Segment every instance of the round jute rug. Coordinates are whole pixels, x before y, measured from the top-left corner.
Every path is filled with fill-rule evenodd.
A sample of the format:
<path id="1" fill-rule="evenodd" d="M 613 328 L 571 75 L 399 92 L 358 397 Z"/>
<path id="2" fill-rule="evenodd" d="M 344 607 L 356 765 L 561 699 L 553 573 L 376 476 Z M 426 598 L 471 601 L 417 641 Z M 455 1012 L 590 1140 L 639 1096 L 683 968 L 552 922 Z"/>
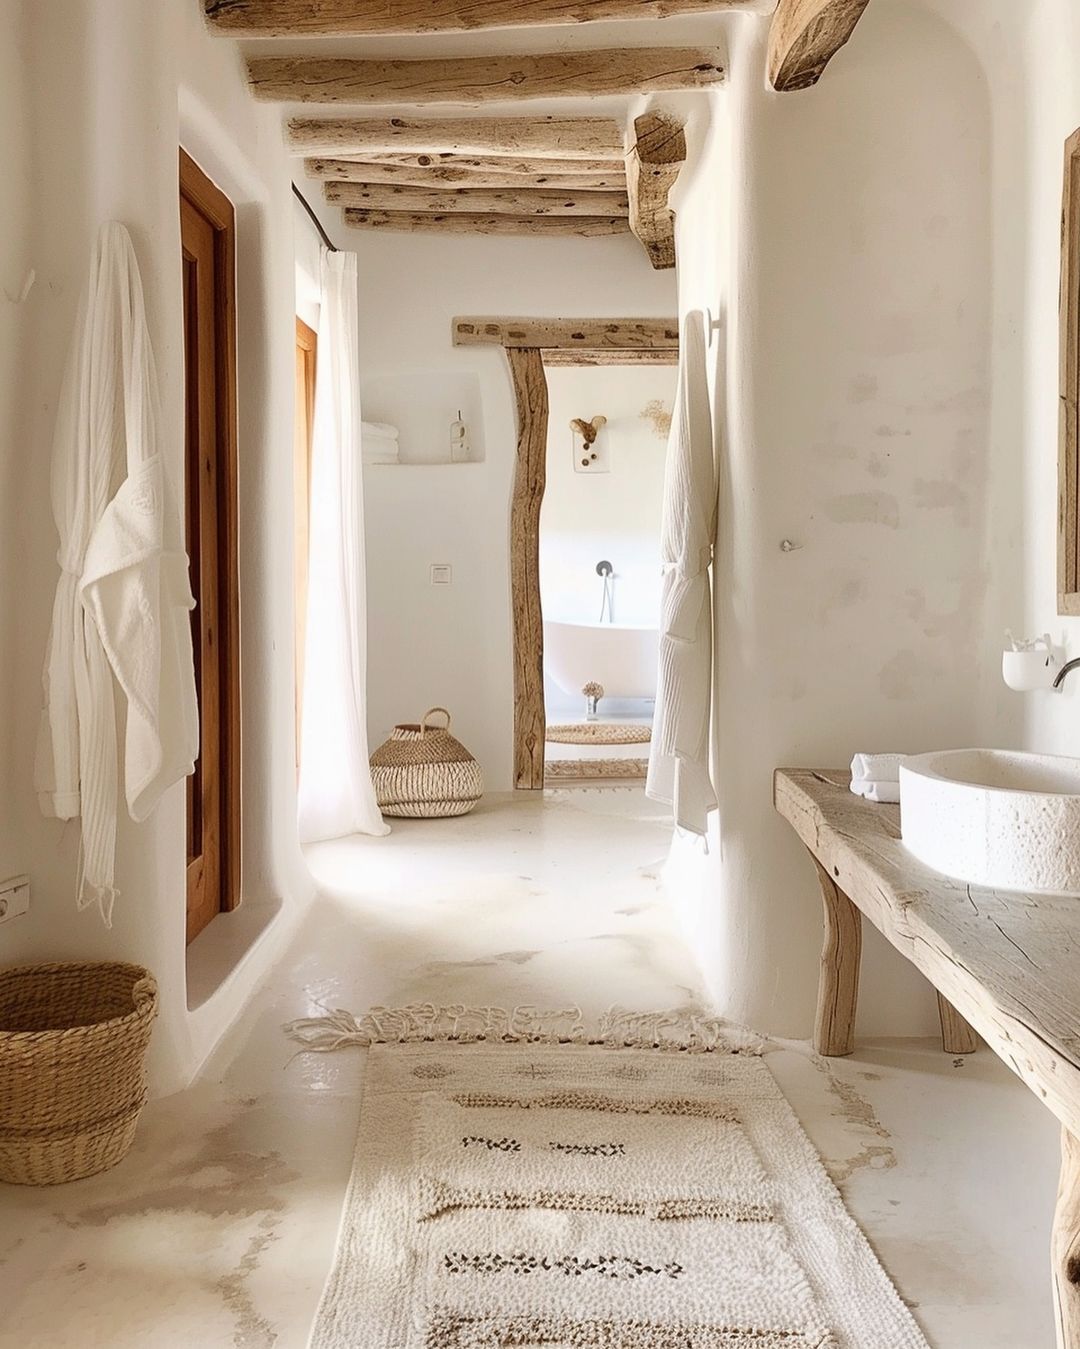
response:
<path id="1" fill-rule="evenodd" d="M 549 743 L 591 745 L 612 745 L 646 743 L 651 740 L 651 729 L 648 725 L 630 724 L 610 724 L 597 722 L 548 726 L 545 737 Z"/>

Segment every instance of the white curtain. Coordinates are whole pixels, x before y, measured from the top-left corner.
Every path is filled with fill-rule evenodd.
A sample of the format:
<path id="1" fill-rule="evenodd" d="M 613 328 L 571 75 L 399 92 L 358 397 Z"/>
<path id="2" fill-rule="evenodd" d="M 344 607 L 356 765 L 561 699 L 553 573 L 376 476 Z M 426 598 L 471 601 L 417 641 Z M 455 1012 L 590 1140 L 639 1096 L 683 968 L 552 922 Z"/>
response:
<path id="1" fill-rule="evenodd" d="M 43 813 L 65 819 L 81 816 L 81 862 L 77 893 L 79 907 L 96 904 L 108 926 L 116 896 L 114 873 L 119 783 L 113 676 L 126 700 L 124 779 L 129 815 L 138 822 L 148 817 L 168 787 L 192 772 L 199 743 L 189 610 L 194 607 L 178 506 L 158 438 L 158 397 L 140 276 L 130 237 L 122 225 L 111 221 L 102 227 L 95 247 L 60 397 L 52 456 L 52 499 L 61 567 L 43 676 L 44 706 L 39 730 L 35 780 Z"/>
<path id="2" fill-rule="evenodd" d="M 657 691 L 646 791 L 649 797 L 672 805 L 676 826 L 699 835 L 706 834 L 708 813 L 718 806 L 710 769 L 713 650 L 713 621 L 710 570 L 717 517 L 717 479 L 706 363 L 705 319 L 700 311 L 691 311 L 685 318 L 680 350 L 679 382 L 666 463 L 662 529 L 662 560 L 664 567 Z"/>
<path id="3" fill-rule="evenodd" d="M 313 842 L 358 833 L 381 835 L 389 832 L 376 805 L 370 772 L 366 722 L 366 604 L 358 337 L 357 262 L 355 253 L 323 252 L 310 495 L 309 587 L 305 649 L 299 793 L 299 827 L 301 842 Z"/>

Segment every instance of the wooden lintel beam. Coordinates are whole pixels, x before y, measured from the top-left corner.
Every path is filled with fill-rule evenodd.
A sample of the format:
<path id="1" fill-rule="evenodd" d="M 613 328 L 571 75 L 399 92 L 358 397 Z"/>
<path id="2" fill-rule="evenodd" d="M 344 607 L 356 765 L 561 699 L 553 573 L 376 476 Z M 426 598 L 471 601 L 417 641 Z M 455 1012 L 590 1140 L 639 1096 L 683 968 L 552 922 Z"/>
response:
<path id="1" fill-rule="evenodd" d="M 659 113 L 647 113 L 637 117 L 634 124 L 635 142 L 627 155 L 627 184 L 629 197 L 631 229 L 644 248 L 654 269 L 672 269 L 676 264 L 674 212 L 668 207 L 668 197 L 686 159 L 687 145 L 682 122 Z"/>
<path id="2" fill-rule="evenodd" d="M 446 169 L 480 173 L 498 173 L 529 178 L 540 175 L 613 177 L 621 186 L 626 176 L 623 159 L 562 159 L 515 155 L 469 155 L 444 152 L 426 154 L 418 153 L 369 152 L 355 155 L 339 152 L 339 157 L 331 161 L 338 163 L 362 164 L 423 170 Z M 331 162 L 327 156 L 322 162 Z"/>
<path id="3" fill-rule="evenodd" d="M 266 101 L 320 103 L 435 105 L 448 103 L 476 105 L 499 101 L 631 94 L 709 88 L 724 82 L 724 71 L 713 48 L 625 48 L 621 49 L 410 60 L 386 60 L 339 58 L 255 57 L 248 61 L 249 83 L 256 98 Z"/>
<path id="4" fill-rule="evenodd" d="M 403 117 L 376 119 L 334 118 L 294 118 L 287 125 L 287 141 L 292 150 L 311 155 L 413 153 L 427 158 L 442 154 L 584 160 L 588 161 L 622 159 L 625 143 L 621 127 L 612 119 L 553 118 L 547 117 L 430 119 Z"/>
<path id="5" fill-rule="evenodd" d="M 607 173 L 580 173 L 564 171 L 573 161 L 538 161 L 546 165 L 558 163 L 558 171 L 552 171 L 547 167 L 530 175 L 493 169 L 453 167 L 439 163 L 426 167 L 412 165 L 316 158 L 305 161 L 305 170 L 309 178 L 331 182 L 408 186 L 438 190 L 446 188 L 516 188 L 524 191 L 534 187 L 562 191 L 625 191 L 626 175 L 620 164 Z"/>
<path id="6" fill-rule="evenodd" d="M 393 0 L 321 0 L 316 4 L 309 0 L 203 0 L 210 28 L 237 37 L 355 36 L 460 32 L 516 26 L 570 25 L 607 20 L 658 19 L 724 10 L 767 11 L 769 0 Z"/>
<path id="7" fill-rule="evenodd" d="M 593 353 L 611 350 L 642 349 L 678 351 L 679 326 L 676 318 L 518 318 L 467 316 L 452 319 L 454 346 L 492 345 L 514 348 L 537 348 L 549 353 L 560 350 Z"/>
<path id="8" fill-rule="evenodd" d="M 348 227 L 360 230 L 418 233 L 496 235 L 542 237 L 598 237 L 629 232 L 627 217 L 535 216 L 515 216 L 495 214 L 444 213 L 364 210 L 347 207 L 343 212 L 344 222 Z"/>
<path id="9" fill-rule="evenodd" d="M 770 22 L 768 49 L 768 80 L 773 88 L 782 92 L 803 89 L 815 84 L 834 55 L 849 39 L 870 0 L 780 0 Z"/>
<path id="10" fill-rule="evenodd" d="M 614 217 L 628 214 L 628 200 L 625 192 L 595 192 L 553 191 L 519 186 L 509 189 L 463 189 L 435 190 L 421 187 L 343 182 L 327 182 L 324 195 L 329 203 L 369 210 L 437 213 L 498 214 L 514 216 L 569 216 Z"/>

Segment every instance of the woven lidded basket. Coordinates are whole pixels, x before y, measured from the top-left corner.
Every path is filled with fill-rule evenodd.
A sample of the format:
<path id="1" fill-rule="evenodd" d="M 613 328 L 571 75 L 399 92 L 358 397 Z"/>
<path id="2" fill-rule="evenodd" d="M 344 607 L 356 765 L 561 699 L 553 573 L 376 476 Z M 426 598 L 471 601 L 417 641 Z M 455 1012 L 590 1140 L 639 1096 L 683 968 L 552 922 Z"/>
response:
<path id="1" fill-rule="evenodd" d="M 463 815 L 473 808 L 482 795 L 483 787 L 481 770 L 476 760 L 450 732 L 451 715 L 445 708 L 431 708 L 418 724 L 397 725 L 390 736 L 371 756 L 372 775 L 377 802 L 384 815 L 399 817 L 437 818 Z M 444 727 L 429 725 L 430 717 L 439 713 L 447 719 Z"/>
<path id="2" fill-rule="evenodd" d="M 117 1164 L 129 1150 L 146 1096 L 144 1060 L 158 1001 L 156 980 L 142 967 L 123 963 L 91 962 L 26 966 L 0 971 L 0 1181 L 32 1185 L 60 1184 L 94 1174 Z"/>

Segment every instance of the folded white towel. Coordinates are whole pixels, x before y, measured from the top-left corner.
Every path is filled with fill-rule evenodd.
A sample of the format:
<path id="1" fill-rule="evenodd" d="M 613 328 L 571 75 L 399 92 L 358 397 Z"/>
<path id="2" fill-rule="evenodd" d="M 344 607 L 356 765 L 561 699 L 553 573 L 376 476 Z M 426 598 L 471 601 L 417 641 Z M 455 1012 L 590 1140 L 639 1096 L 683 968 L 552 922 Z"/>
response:
<path id="1" fill-rule="evenodd" d="M 851 782 L 851 790 L 854 794 L 859 795 L 872 802 L 897 804 L 900 800 L 900 788 L 898 782 L 879 781 L 862 778 L 853 778 Z"/>
<path id="2" fill-rule="evenodd" d="M 880 782 L 899 782 L 899 767 L 907 756 L 896 753 L 882 753 L 876 754 L 856 753 L 851 762 L 851 778 Z"/>

